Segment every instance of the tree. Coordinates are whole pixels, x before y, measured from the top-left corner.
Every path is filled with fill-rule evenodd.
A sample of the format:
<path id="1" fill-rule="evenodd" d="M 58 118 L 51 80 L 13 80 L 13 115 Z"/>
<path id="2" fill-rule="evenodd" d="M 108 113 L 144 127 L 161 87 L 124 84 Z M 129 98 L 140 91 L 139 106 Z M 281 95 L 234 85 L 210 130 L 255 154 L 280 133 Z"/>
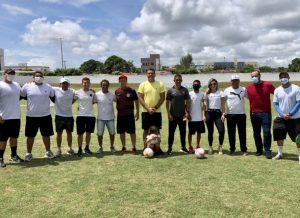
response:
<path id="1" fill-rule="evenodd" d="M 103 63 L 100 62 L 93 59 L 91 59 L 81 64 L 81 66 L 79 68 L 81 71 L 88 74 L 98 73 L 102 72 L 99 70 L 103 69 Z"/>
<path id="2" fill-rule="evenodd" d="M 255 70 L 254 66 L 248 64 L 246 65 L 242 68 L 240 70 L 241 73 L 249 73 Z"/>
<path id="3" fill-rule="evenodd" d="M 111 56 L 104 62 L 104 65 L 105 73 L 110 74 L 115 71 L 126 72 L 130 72 L 130 64 L 122 58 L 115 55 Z"/>
<path id="4" fill-rule="evenodd" d="M 193 59 L 192 55 L 188 53 L 185 57 L 184 55 L 180 60 L 180 65 L 185 69 L 189 69 L 192 63 Z"/>
<path id="5" fill-rule="evenodd" d="M 273 72 L 274 70 L 274 69 L 268 66 L 261 66 L 263 67 L 259 67 L 260 72 Z"/>
<path id="6" fill-rule="evenodd" d="M 288 68 L 282 67 L 278 67 L 277 71 L 280 72 L 288 72 Z"/>
<path id="7" fill-rule="evenodd" d="M 293 59 L 291 64 L 288 65 L 288 71 L 291 72 L 300 72 L 300 58 L 297 58 Z"/>

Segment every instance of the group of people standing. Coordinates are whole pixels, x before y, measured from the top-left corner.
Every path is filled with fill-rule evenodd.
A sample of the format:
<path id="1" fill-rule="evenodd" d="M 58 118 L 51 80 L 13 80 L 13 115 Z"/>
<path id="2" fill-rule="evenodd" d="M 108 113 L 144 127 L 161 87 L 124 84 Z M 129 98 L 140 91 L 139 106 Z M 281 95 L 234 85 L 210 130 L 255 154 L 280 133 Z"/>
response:
<path id="1" fill-rule="evenodd" d="M 214 125 L 219 133 L 218 153 L 223 155 L 223 146 L 225 131 L 224 123 L 226 119 L 230 151 L 230 155 L 234 155 L 236 150 L 236 127 L 238 131 L 241 154 L 247 156 L 246 133 L 246 114 L 244 106 L 244 98 L 248 98 L 250 103 L 250 115 L 255 143 L 257 156 L 264 154 L 268 159 L 272 158 L 271 149 L 271 126 L 272 120 L 270 95 L 274 94 L 273 103 L 278 114 L 274 121 L 273 128 L 273 137 L 278 146 L 278 153 L 273 159 L 282 159 L 283 142 L 287 134 L 297 145 L 300 162 L 300 88 L 289 82 L 289 73 L 280 73 L 279 78 L 282 85 L 275 89 L 272 83 L 260 80 L 260 71 L 251 72 L 252 81 L 245 88 L 240 86 L 240 80 L 238 75 L 231 75 L 231 86 L 223 91 L 219 90 L 217 79 L 209 80 L 206 93 L 201 91 L 201 81 L 195 80 L 192 85 L 193 90 L 189 92 L 187 88 L 182 86 L 182 76 L 178 74 L 174 76 L 174 86 L 167 90 L 162 82 L 155 80 L 155 70 L 150 68 L 147 72 L 147 80 L 139 85 L 137 92 L 128 86 L 126 75 L 119 75 L 120 87 L 113 93 L 109 91 L 109 80 L 103 79 L 100 83 L 101 91 L 95 92 L 91 87 L 90 79 L 86 76 L 82 80 L 82 88 L 76 91 L 70 87 L 70 79 L 63 77 L 60 81 L 60 87 L 52 87 L 44 81 L 44 76 L 42 72 L 36 71 L 33 76 L 33 81 L 25 84 L 22 88 L 14 81 L 15 71 L 11 69 L 6 69 L 3 75 L 3 79 L 0 83 L 0 167 L 6 167 L 3 157 L 8 139 L 11 149 L 11 160 L 15 162 L 24 161 L 17 155 L 17 140 L 20 130 L 20 99 L 27 99 L 27 108 L 25 132 L 27 139 L 27 152 L 25 156 L 25 161 L 31 161 L 33 144 L 36 135 L 39 129 L 40 131 L 46 152 L 44 157 L 49 159 L 61 156 L 62 133 L 66 129 L 68 147 L 66 152 L 71 155 L 75 154 L 72 145 L 72 134 L 74 127 L 74 120 L 72 110 L 72 104 L 78 100 L 76 124 L 78 147 L 76 155 L 80 156 L 84 153 L 88 155 L 92 153 L 90 149 L 91 134 L 95 131 L 96 123 L 99 148 L 96 153 L 103 154 L 103 138 L 105 126 L 109 132 L 110 148 L 111 153 L 117 152 L 114 145 L 115 137 L 115 119 L 113 103 L 116 102 L 117 116 L 116 130 L 120 137 L 122 146 L 121 151 L 126 153 L 126 132 L 130 135 L 132 147 L 131 153 L 136 153 L 136 130 L 135 123 L 139 118 L 139 107 L 142 106 L 141 118 L 142 122 L 144 149 L 149 145 L 147 135 L 151 134 L 151 140 L 154 132 L 160 135 L 159 131 L 162 127 L 162 118 L 161 107 L 165 100 L 168 119 L 168 143 L 167 154 L 171 156 L 174 140 L 174 135 L 178 124 L 179 127 L 181 147 L 180 151 L 186 153 L 192 153 L 194 149 L 191 137 L 196 134 L 195 148 L 200 148 L 201 134 L 205 132 L 205 123 L 208 131 L 209 154 L 214 154 L 213 143 Z M 50 137 L 54 134 L 50 109 L 50 100 L 55 103 L 55 119 L 57 150 L 55 156 L 50 149 Z M 165 154 L 160 147 L 156 144 L 155 155 L 161 155 Z M 186 125 L 188 121 L 188 149 L 186 145 Z M 97 104 L 97 120 L 94 114 L 93 104 Z M 156 142 L 160 143 L 160 136 L 158 136 Z M 263 139 L 261 135 L 261 129 L 263 129 Z M 85 146 L 83 150 L 84 138 Z"/>

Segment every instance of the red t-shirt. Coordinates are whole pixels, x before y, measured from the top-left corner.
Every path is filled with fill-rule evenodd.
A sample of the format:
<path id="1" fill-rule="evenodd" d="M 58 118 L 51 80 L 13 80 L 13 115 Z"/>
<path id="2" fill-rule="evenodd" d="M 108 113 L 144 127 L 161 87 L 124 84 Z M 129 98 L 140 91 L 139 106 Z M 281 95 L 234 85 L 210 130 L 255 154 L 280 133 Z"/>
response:
<path id="1" fill-rule="evenodd" d="M 138 100 L 137 94 L 135 90 L 129 87 L 124 88 L 126 89 L 119 88 L 115 91 L 116 99 L 116 105 L 118 113 L 118 115 L 123 116 L 129 115 L 133 115 L 134 113 L 134 101 L 137 100 Z"/>
<path id="2" fill-rule="evenodd" d="M 250 103 L 250 111 L 253 112 L 271 112 L 271 107 L 270 94 L 274 93 L 275 88 L 271 82 L 263 81 L 261 83 L 257 84 L 252 83 L 248 84 L 246 88 Z"/>

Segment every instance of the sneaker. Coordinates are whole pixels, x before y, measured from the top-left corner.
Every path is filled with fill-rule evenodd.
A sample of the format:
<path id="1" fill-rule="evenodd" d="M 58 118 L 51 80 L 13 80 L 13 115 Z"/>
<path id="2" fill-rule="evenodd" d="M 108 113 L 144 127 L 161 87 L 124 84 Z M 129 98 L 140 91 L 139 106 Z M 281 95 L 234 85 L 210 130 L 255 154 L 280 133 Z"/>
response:
<path id="1" fill-rule="evenodd" d="M 82 148 L 78 149 L 77 156 L 80 157 L 82 156 L 82 149 L 80 149 Z"/>
<path id="2" fill-rule="evenodd" d="M 126 147 L 122 147 L 122 148 L 121 152 L 124 153 L 126 153 L 126 149 L 127 151 Z"/>
<path id="3" fill-rule="evenodd" d="M 211 146 L 209 146 L 208 154 L 211 155 L 213 154 L 213 147 Z"/>
<path id="4" fill-rule="evenodd" d="M 235 152 L 236 151 L 230 151 L 230 155 L 233 156 L 234 156 Z"/>
<path id="5" fill-rule="evenodd" d="M 277 154 L 276 156 L 271 159 L 273 160 L 280 160 L 284 157 L 281 155 Z"/>
<path id="6" fill-rule="evenodd" d="M 24 160 L 26 161 L 24 162 L 30 162 L 31 161 L 33 157 L 31 153 L 26 153 L 25 156 Z"/>
<path id="7" fill-rule="evenodd" d="M 186 153 L 190 153 L 189 152 L 186 147 L 184 147 L 180 149 L 180 152 Z"/>
<path id="8" fill-rule="evenodd" d="M 14 156 L 11 156 L 11 159 L 9 159 L 13 162 L 17 163 L 24 162 L 23 158 L 22 160 L 18 155 Z"/>
<path id="9" fill-rule="evenodd" d="M 243 156 L 247 156 L 248 154 L 246 151 L 245 152 L 241 152 L 241 153 Z"/>
<path id="10" fill-rule="evenodd" d="M 218 154 L 221 155 L 223 155 L 222 146 L 219 146 L 218 150 L 219 150 Z"/>
<path id="11" fill-rule="evenodd" d="M 68 155 L 74 155 L 75 154 L 74 150 L 70 147 L 68 147 L 67 152 Z"/>
<path id="12" fill-rule="evenodd" d="M 201 147 L 197 145 L 195 148 L 196 149 L 200 148 Z"/>
<path id="13" fill-rule="evenodd" d="M 55 157 L 61 157 L 62 155 L 62 154 L 61 150 L 57 150 L 56 155 L 55 153 Z"/>
<path id="14" fill-rule="evenodd" d="M 111 153 L 115 153 L 116 151 L 114 146 L 113 145 L 110 147 Z"/>
<path id="15" fill-rule="evenodd" d="M 102 147 L 98 147 L 100 148 L 95 152 L 98 154 L 102 154 L 103 152 L 103 148 Z"/>
<path id="16" fill-rule="evenodd" d="M 137 150 L 134 146 L 132 149 L 132 154 L 136 154 L 137 152 Z"/>
<path id="17" fill-rule="evenodd" d="M 191 152 L 191 154 L 194 153 L 194 148 L 191 146 L 190 145 L 188 150 L 190 154 Z"/>
<path id="18" fill-rule="evenodd" d="M 44 158 L 51 159 L 55 158 L 55 157 L 51 151 L 49 150 L 48 152 L 47 150 L 44 156 Z"/>
<path id="19" fill-rule="evenodd" d="M 89 147 L 85 147 L 84 152 L 86 153 L 84 154 L 91 155 L 92 154 L 91 149 L 90 151 Z"/>
<path id="20" fill-rule="evenodd" d="M 265 155 L 267 159 L 271 159 L 272 155 L 271 156 L 271 151 L 267 151 L 266 150 Z"/>
<path id="21" fill-rule="evenodd" d="M 6 167 L 6 165 L 3 160 L 4 159 L 0 159 L 0 168 L 2 168 Z"/>
<path id="22" fill-rule="evenodd" d="M 168 156 L 169 155 L 172 155 L 172 149 L 170 147 L 167 151 Z"/>
<path id="23" fill-rule="evenodd" d="M 257 156 L 261 156 L 262 154 L 262 152 L 256 152 L 255 155 Z"/>

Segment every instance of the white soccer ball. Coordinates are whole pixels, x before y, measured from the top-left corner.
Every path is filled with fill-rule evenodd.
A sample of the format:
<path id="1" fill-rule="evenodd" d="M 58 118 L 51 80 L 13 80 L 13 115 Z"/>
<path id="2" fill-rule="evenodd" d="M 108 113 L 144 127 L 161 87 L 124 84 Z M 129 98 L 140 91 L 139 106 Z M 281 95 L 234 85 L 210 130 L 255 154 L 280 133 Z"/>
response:
<path id="1" fill-rule="evenodd" d="M 154 156 L 154 151 L 150 148 L 146 148 L 143 153 L 143 154 L 146 158 L 150 158 Z"/>
<path id="2" fill-rule="evenodd" d="M 195 156 L 200 159 L 203 159 L 205 156 L 205 150 L 202 148 L 199 148 L 195 149 Z"/>

